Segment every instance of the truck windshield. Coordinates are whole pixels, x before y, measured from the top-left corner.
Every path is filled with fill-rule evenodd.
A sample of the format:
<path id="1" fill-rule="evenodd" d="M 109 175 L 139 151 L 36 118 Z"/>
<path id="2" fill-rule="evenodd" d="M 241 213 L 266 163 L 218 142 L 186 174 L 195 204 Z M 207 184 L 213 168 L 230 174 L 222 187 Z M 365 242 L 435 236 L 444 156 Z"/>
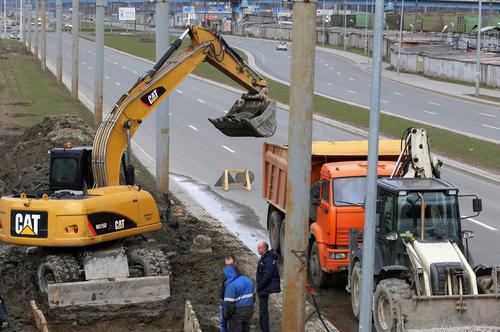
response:
<path id="1" fill-rule="evenodd" d="M 424 192 L 420 193 L 414 192 L 404 196 L 398 196 L 397 227 L 398 234 L 403 237 L 409 237 L 424 241 L 440 240 L 444 239 L 459 242 L 459 224 L 457 214 L 457 200 L 456 196 L 449 196 L 442 192 Z M 424 217 L 422 223 L 422 213 Z"/>
<path id="2" fill-rule="evenodd" d="M 338 178 L 333 180 L 333 193 L 334 205 L 339 206 L 346 206 L 359 205 L 364 206 L 365 199 L 366 193 L 366 177 L 348 177 L 344 178 Z"/>

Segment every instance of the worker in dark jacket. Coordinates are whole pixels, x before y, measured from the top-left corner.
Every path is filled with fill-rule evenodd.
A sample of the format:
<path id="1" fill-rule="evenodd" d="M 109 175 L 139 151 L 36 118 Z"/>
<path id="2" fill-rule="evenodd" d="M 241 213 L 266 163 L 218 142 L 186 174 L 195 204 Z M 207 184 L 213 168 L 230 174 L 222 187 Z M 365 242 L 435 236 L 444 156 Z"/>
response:
<path id="1" fill-rule="evenodd" d="M 225 285 L 223 309 L 223 317 L 228 323 L 228 330 L 231 332 L 248 332 L 250 328 L 250 321 L 253 314 L 254 298 L 254 284 L 252 280 L 245 276 L 238 273 L 238 271 L 234 265 L 227 265 L 224 269 L 225 280 Z"/>
<path id="2" fill-rule="evenodd" d="M 261 258 L 258 263 L 256 279 L 257 283 L 257 291 L 259 299 L 260 328 L 262 332 L 269 332 L 269 317 L 268 306 L 269 294 L 278 293 L 281 291 L 280 286 L 280 281 L 279 270 L 277 261 L 278 257 L 277 253 L 272 250 L 269 250 L 269 245 L 265 242 L 260 242 L 258 245 L 258 253 L 260 254 Z"/>

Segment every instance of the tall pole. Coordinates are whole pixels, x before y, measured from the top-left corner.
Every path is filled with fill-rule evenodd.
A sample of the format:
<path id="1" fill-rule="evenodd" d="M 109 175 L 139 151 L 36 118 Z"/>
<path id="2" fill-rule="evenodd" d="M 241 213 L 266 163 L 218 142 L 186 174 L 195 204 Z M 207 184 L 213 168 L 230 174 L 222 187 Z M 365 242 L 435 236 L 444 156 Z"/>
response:
<path id="1" fill-rule="evenodd" d="M 33 20 L 32 19 L 32 0 L 29 0 L 28 5 L 28 14 L 27 12 L 28 17 L 27 28 L 28 28 L 27 45 L 28 51 L 31 52 L 32 40 L 32 25 L 31 25 Z"/>
<path id="2" fill-rule="evenodd" d="M 36 59 L 40 58 L 39 57 L 39 28 L 38 24 L 39 20 L 39 1 L 41 0 L 35 0 L 35 18 L 34 23 L 35 35 L 35 39 L 34 54 Z"/>
<path id="3" fill-rule="evenodd" d="M 20 41 L 24 41 L 25 36 L 24 35 L 24 23 L 23 6 L 23 0 L 20 0 L 20 12 L 19 27 L 20 37 Z"/>
<path id="4" fill-rule="evenodd" d="M 46 4 L 47 0 L 41 0 L 41 67 L 42 71 L 46 71 Z"/>
<path id="5" fill-rule="evenodd" d="M 56 78 L 58 84 L 62 83 L 62 0 L 56 0 L 56 29 L 57 49 L 57 53 Z"/>
<path id="6" fill-rule="evenodd" d="M 4 38 L 7 38 L 7 9 L 7 4 L 6 0 L 4 0 L 3 5 L 3 13 L 4 31 Z"/>
<path id="7" fill-rule="evenodd" d="M 400 69 L 400 56 L 402 44 L 402 34 L 403 26 L 404 8 L 404 0 L 402 0 L 401 10 L 400 21 L 399 41 L 398 47 L 397 66 L 397 75 L 399 75 Z"/>
<path id="8" fill-rule="evenodd" d="M 481 65 L 480 61 L 481 53 L 480 55 L 481 49 L 481 26 L 482 4 L 482 0 L 479 0 L 478 17 L 477 31 L 476 60 L 476 72 L 475 93 L 475 97 L 479 97 L 480 90 L 481 74 Z"/>
<path id="9" fill-rule="evenodd" d="M 314 85 L 317 1 L 296 0 L 293 5 L 293 16 L 291 66 L 290 105 L 289 120 L 288 143 L 287 214 L 287 219 L 285 227 L 284 280 L 282 331 L 305 331 L 305 301 L 307 261 L 307 239 L 309 220 L 309 205 L 302 203 L 310 199 L 310 187 L 313 98 Z"/>
<path id="10" fill-rule="evenodd" d="M 325 10 L 326 12 L 325 4 L 325 0 L 323 0 L 323 5 L 322 22 L 322 33 L 323 31 L 322 43 L 323 47 L 325 44 Z"/>
<path id="11" fill-rule="evenodd" d="M 344 0 L 344 35 L 343 45 L 343 49 L 346 50 L 347 31 L 347 0 Z"/>
<path id="12" fill-rule="evenodd" d="M 96 49 L 95 70 L 95 87 L 94 110 L 94 119 L 96 126 L 99 126 L 102 121 L 103 113 L 103 74 L 104 52 L 104 0 L 97 0 L 96 2 L 95 27 L 95 45 Z"/>
<path id="13" fill-rule="evenodd" d="M 365 0 L 365 44 L 365 56 L 367 56 L 368 42 L 368 6 L 368 0 Z"/>
<path id="14" fill-rule="evenodd" d="M 169 100 L 167 97 L 157 108 L 155 112 L 156 116 L 156 180 L 158 193 L 166 200 L 168 200 L 169 184 Z M 156 4 L 156 12 L 155 16 L 156 30 L 155 34 L 156 38 L 156 60 L 158 60 L 164 55 L 168 48 L 169 40 L 169 2 L 164 0 L 159 0 Z"/>
<path id="15" fill-rule="evenodd" d="M 363 238 L 362 270 L 361 281 L 361 291 L 359 325 L 359 331 L 366 332 L 371 331 L 372 317 L 373 282 L 374 264 L 375 228 L 377 189 L 378 152 L 379 136 L 380 102 L 382 55 L 383 31 L 383 14 L 384 0 L 376 0 L 375 15 L 374 41 L 371 88 L 371 99 L 369 129 L 368 162 L 367 189 L 366 195 L 365 214 Z"/>
<path id="16" fill-rule="evenodd" d="M 78 39 L 80 22 L 79 17 L 79 0 L 72 0 L 72 73 L 71 94 L 73 100 L 78 100 L 78 77 L 79 73 L 78 69 L 79 65 L 79 37 Z"/>

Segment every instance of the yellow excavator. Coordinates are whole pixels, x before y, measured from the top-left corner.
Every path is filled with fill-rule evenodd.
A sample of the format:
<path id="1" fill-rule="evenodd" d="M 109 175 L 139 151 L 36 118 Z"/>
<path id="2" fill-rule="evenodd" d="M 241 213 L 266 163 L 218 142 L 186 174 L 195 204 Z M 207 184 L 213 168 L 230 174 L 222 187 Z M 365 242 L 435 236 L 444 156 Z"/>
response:
<path id="1" fill-rule="evenodd" d="M 0 199 L 0 241 L 17 245 L 40 247 L 49 252 L 39 266 L 37 275 L 40 290 L 48 294 L 49 306 L 120 304 L 144 302 L 164 299 L 169 296 L 169 260 L 160 249 L 124 246 L 125 238 L 159 230 L 162 226 L 160 215 L 152 195 L 134 184 L 134 171 L 129 159 L 131 138 L 144 120 L 176 86 L 205 60 L 249 91 L 236 102 L 225 116 L 209 120 L 215 127 L 228 136 L 241 137 L 268 137 L 274 134 L 276 127 L 275 104 L 267 95 L 267 82 L 247 65 L 217 32 L 189 25 L 151 70 L 147 71 L 114 105 L 98 128 L 92 147 L 74 147 L 70 144 L 50 150 L 50 189 L 43 191 L 25 192 Z M 191 44 L 182 47 L 184 38 L 189 35 Z"/>

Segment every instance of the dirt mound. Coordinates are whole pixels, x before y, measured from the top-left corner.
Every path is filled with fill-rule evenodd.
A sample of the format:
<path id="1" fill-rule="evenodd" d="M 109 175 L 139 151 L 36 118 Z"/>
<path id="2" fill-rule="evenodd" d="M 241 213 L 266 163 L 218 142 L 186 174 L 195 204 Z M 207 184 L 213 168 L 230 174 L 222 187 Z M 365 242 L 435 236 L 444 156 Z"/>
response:
<path id="1" fill-rule="evenodd" d="M 5 194 L 12 191 L 31 190 L 39 187 L 45 189 L 48 185 L 49 161 L 48 151 L 55 147 L 62 147 L 69 142 L 76 146 L 81 145 L 92 145 L 92 141 L 94 136 L 94 130 L 78 117 L 70 115 L 62 115 L 45 118 L 44 121 L 32 127 L 26 129 L 22 135 L 14 139 L 6 139 L 1 149 L 6 152 L 0 161 L 0 194 Z"/>

